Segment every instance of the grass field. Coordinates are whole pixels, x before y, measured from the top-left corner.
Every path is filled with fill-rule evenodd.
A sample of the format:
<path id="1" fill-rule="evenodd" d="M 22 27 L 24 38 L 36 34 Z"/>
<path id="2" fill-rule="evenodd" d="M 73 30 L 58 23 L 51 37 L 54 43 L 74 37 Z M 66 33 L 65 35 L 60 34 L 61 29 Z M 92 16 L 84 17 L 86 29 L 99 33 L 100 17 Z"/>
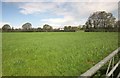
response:
<path id="1" fill-rule="evenodd" d="M 3 76 L 78 76 L 87 70 L 98 62 L 114 50 L 118 47 L 118 34 L 114 32 L 32 32 L 28 33 L 22 32 L 17 33 L 13 32 L 15 33 L 3 33 L 2 41 L 3 59 Z"/>

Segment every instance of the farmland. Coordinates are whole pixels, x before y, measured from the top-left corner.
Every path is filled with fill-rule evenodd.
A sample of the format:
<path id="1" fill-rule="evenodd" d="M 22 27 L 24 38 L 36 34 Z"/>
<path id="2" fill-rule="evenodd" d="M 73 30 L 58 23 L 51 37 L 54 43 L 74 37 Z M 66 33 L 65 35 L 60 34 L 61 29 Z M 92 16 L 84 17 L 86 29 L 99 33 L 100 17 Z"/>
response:
<path id="1" fill-rule="evenodd" d="M 78 76 L 87 70 L 98 62 L 114 50 L 118 47 L 118 33 L 114 32 L 28 32 L 30 33 L 24 32 L 10 32 L 8 33 L 3 33 L 2 36 L 2 51 L 3 68 L 2 70 L 3 76 Z"/>

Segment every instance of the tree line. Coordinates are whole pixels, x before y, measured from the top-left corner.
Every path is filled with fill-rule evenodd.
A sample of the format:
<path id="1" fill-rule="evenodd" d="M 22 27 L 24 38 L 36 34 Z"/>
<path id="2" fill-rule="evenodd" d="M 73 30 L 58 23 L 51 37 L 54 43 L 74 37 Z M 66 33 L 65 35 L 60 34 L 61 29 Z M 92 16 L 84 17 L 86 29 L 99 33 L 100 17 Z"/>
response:
<path id="1" fill-rule="evenodd" d="M 26 23 L 22 25 L 22 28 L 14 29 L 13 27 L 11 28 L 12 27 L 8 24 L 6 24 L 2 27 L 2 31 L 5 32 L 74 32 L 80 30 L 80 26 L 73 27 L 71 26 L 64 26 L 64 28 L 61 28 L 53 29 L 53 27 L 47 24 L 43 25 L 43 28 L 40 27 L 36 28 L 32 28 L 32 24 L 30 23 Z"/>
<path id="2" fill-rule="evenodd" d="M 32 24 L 30 23 L 26 23 L 22 25 L 22 28 L 16 29 L 15 29 L 8 24 L 5 24 L 2 28 L 3 33 L 4 31 L 7 32 L 18 32 L 16 31 L 23 32 L 73 32 L 81 30 L 84 30 L 86 32 L 116 32 L 120 31 L 120 20 L 116 21 L 116 19 L 113 15 L 112 13 L 108 13 L 104 11 L 98 11 L 96 12 L 95 12 L 91 15 L 89 17 L 85 24 L 86 25 L 81 26 L 83 27 L 79 26 L 74 26 L 76 27 L 70 26 L 64 26 L 64 28 L 60 29 L 62 28 L 53 29 L 53 27 L 47 24 L 43 25 L 43 28 L 37 27 L 39 28 L 32 28 Z"/>

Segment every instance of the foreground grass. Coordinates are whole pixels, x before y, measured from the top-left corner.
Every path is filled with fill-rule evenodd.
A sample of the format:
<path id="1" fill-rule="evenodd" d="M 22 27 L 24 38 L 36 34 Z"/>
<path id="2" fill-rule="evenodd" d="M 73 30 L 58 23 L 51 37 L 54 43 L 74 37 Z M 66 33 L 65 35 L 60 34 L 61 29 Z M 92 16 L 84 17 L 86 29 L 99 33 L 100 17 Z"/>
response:
<path id="1" fill-rule="evenodd" d="M 87 70 L 98 62 L 110 53 L 117 48 L 118 40 L 117 35 L 119 34 L 112 32 L 66 32 L 37 32 L 34 33 L 3 33 L 3 38 L 2 36 L 3 44 L 2 48 L 3 52 L 3 75 L 6 76 L 78 76 Z"/>

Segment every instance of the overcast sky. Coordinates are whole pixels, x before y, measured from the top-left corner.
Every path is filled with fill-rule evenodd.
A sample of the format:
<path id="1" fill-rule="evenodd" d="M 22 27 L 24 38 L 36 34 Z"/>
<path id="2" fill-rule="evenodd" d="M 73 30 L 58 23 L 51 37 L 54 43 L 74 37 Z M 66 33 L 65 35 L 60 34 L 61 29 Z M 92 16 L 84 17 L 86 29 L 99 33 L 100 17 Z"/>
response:
<path id="1" fill-rule="evenodd" d="M 99 11 L 104 11 L 113 13 L 113 14 L 117 19 L 118 15 L 117 13 L 118 9 L 118 1 L 120 0 L 107 0 L 109 1 L 101 0 L 69 0 L 69 3 L 68 0 L 59 0 L 62 2 L 58 2 L 57 0 L 38 0 L 5 0 L 3 1 L 2 2 L 2 8 L 0 12 L 2 12 L 2 19 L 0 19 L 0 26 L 2 26 L 4 24 L 10 24 L 12 27 L 17 28 L 21 28 L 21 27 L 24 23 L 29 22 L 33 25 L 31 26 L 36 28 L 39 27 L 43 27 L 44 24 L 48 24 L 54 27 L 55 28 L 62 27 L 66 25 L 76 26 L 81 25 L 83 25 L 86 21 L 89 16 L 94 12 Z"/>

